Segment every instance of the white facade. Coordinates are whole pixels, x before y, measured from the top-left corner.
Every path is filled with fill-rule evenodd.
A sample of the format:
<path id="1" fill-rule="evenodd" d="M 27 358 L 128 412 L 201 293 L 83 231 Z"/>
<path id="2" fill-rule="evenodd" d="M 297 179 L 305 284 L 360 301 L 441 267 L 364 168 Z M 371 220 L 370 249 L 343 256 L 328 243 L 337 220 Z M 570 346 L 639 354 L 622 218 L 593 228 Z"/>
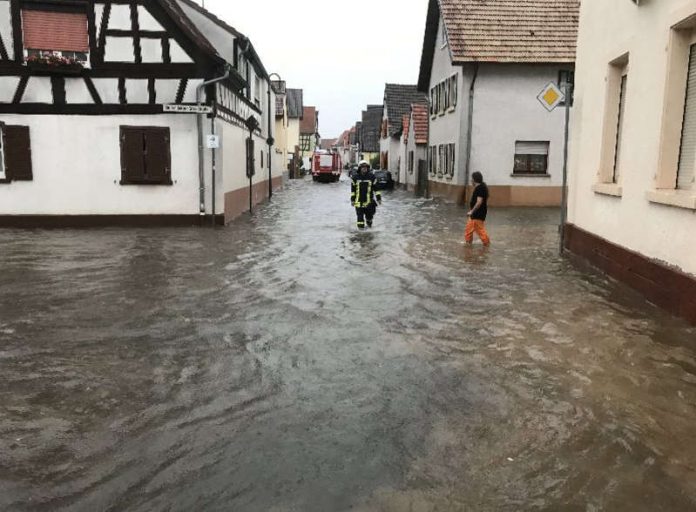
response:
<path id="1" fill-rule="evenodd" d="M 578 113 L 573 125 L 570 164 L 570 190 L 569 221 L 572 225 L 642 256 L 696 276 L 696 189 L 677 188 L 677 175 L 682 135 L 690 48 L 696 41 L 694 36 L 696 3 L 688 0 L 649 2 L 637 6 L 630 2 L 608 2 L 588 0 L 581 5 L 581 25 L 578 48 L 576 107 Z M 622 173 L 615 181 L 603 168 L 613 166 L 616 141 L 617 112 L 611 105 L 619 96 L 618 89 L 612 91 L 612 73 L 620 68 L 627 80 L 623 129 L 620 136 Z"/>
<path id="2" fill-rule="evenodd" d="M 178 115 L 144 116 L 51 116 L 1 115 L 0 119 L 7 124 L 25 125 L 30 127 L 33 173 L 33 180 L 0 184 L 0 215 L 117 215 L 121 214 L 142 215 L 166 215 L 197 214 L 199 209 L 198 194 L 198 148 L 195 116 Z M 119 184 L 121 177 L 121 167 L 119 126 L 148 126 L 169 127 L 171 131 L 171 157 L 173 186 L 123 186 Z"/>
<path id="3" fill-rule="evenodd" d="M 402 177 L 402 183 L 406 186 L 408 190 L 414 190 L 418 183 L 418 171 L 419 161 L 427 162 L 427 144 L 416 144 L 416 137 L 414 121 L 411 115 L 408 137 L 404 145 L 404 151 Z M 413 153 L 413 164 L 411 169 L 409 163 L 411 158 L 409 154 Z"/>

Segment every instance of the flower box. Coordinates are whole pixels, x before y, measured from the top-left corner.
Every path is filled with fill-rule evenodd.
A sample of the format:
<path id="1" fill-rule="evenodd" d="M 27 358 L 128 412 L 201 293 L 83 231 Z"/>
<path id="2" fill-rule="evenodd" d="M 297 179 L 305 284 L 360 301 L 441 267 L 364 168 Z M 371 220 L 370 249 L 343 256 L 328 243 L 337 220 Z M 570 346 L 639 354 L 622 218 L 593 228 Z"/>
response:
<path id="1" fill-rule="evenodd" d="M 53 74 L 73 75 L 77 75 L 81 74 L 84 68 L 80 62 L 74 60 L 56 56 L 50 55 L 49 56 L 35 57 L 31 57 L 26 60 L 26 64 L 29 69 L 35 71 Z"/>

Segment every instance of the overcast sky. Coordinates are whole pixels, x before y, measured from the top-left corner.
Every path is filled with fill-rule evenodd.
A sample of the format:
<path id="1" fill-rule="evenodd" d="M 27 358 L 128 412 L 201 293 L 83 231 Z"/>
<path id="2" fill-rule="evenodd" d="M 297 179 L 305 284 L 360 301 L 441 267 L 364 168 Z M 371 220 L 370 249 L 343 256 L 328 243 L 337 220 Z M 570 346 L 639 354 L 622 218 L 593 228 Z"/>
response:
<path id="1" fill-rule="evenodd" d="M 304 89 L 305 105 L 316 105 L 320 112 L 320 132 L 323 138 L 334 138 L 357 122 L 366 104 L 382 104 L 385 83 L 417 83 L 427 7 L 427 0 L 358 0 L 344 1 L 324 0 L 254 0 L 248 1 L 204 0 L 207 8 L 251 39 L 269 73 L 275 72 L 288 82 L 288 87 Z"/>

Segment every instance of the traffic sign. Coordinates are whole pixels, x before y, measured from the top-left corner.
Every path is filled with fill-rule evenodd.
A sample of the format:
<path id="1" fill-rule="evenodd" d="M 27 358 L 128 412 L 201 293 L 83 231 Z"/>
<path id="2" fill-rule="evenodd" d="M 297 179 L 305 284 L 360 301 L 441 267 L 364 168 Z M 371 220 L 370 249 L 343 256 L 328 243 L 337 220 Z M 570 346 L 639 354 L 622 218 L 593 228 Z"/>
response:
<path id="1" fill-rule="evenodd" d="M 542 105 L 550 112 L 551 112 L 565 100 L 565 95 L 555 83 L 551 82 L 541 91 L 537 98 Z"/>
<path id="2" fill-rule="evenodd" d="M 207 135 L 206 140 L 206 144 L 208 149 L 219 149 L 220 147 L 220 139 L 218 135 Z"/>

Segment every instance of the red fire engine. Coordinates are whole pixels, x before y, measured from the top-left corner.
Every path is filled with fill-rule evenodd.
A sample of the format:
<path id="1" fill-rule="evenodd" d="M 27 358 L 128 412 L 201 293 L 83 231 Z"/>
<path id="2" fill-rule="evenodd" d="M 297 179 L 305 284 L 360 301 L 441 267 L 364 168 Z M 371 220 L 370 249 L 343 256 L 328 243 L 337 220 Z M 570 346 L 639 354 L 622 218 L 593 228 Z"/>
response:
<path id="1" fill-rule="evenodd" d="M 314 181 L 331 182 L 335 182 L 339 181 L 342 171 L 341 159 L 339 155 L 325 150 L 316 150 L 312 159 L 312 173 Z"/>

